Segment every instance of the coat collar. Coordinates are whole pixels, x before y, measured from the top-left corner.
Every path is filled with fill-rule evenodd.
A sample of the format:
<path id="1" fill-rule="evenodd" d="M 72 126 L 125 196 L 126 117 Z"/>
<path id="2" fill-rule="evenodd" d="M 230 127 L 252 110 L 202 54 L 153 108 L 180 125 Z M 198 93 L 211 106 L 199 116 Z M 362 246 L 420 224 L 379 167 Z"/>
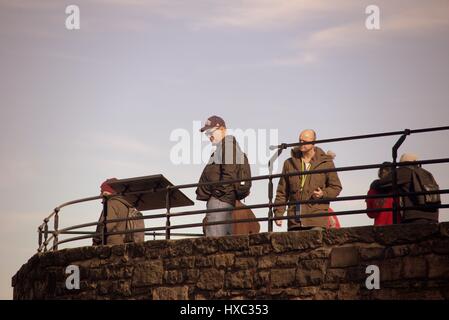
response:
<path id="1" fill-rule="evenodd" d="M 315 154 L 311 161 L 312 167 L 312 168 L 317 166 L 320 164 L 325 162 L 332 161 L 332 156 L 329 156 L 331 155 L 325 153 L 321 148 L 317 147 L 315 147 Z M 291 155 L 293 160 L 296 161 L 300 162 L 301 161 L 302 153 L 299 149 L 299 147 L 298 147 L 291 149 Z"/>

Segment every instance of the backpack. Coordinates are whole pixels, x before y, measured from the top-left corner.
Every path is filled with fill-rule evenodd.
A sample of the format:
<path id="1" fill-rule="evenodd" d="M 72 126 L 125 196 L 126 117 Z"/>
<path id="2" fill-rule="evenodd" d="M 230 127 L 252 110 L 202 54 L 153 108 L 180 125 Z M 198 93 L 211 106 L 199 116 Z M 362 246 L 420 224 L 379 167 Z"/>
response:
<path id="1" fill-rule="evenodd" d="M 232 224 L 232 235 L 239 235 L 256 234 L 260 232 L 260 224 L 257 220 L 252 222 L 244 222 L 236 223 Z M 252 210 L 245 205 L 239 201 L 236 201 L 235 208 L 232 212 L 232 220 L 256 219 L 256 217 Z"/>
<path id="2" fill-rule="evenodd" d="M 126 233 L 124 236 L 124 242 L 127 243 L 133 242 L 137 243 L 144 242 L 144 231 L 138 231 L 140 232 Z M 127 220 L 126 223 L 126 231 L 131 230 L 139 229 L 143 229 L 145 228 L 144 221 L 143 219 L 135 219 L 131 220 Z M 130 207 L 122 201 L 118 200 L 128 208 L 128 213 L 127 218 L 143 217 L 143 214 L 135 208 L 134 207 Z"/>
<path id="3" fill-rule="evenodd" d="M 412 169 L 412 181 L 414 192 L 419 192 L 438 191 L 439 187 L 432 174 L 426 170 L 419 167 Z M 431 205 L 440 204 L 441 202 L 440 194 L 431 194 L 417 195 L 415 196 L 417 200 L 418 205 Z"/>
<path id="4" fill-rule="evenodd" d="M 124 243 L 133 242 L 137 243 L 144 242 L 144 231 L 138 231 L 140 232 L 129 233 L 125 234 L 125 235 Z M 144 229 L 145 228 L 143 219 L 139 219 L 137 220 L 127 220 L 126 223 L 126 230 Z M 129 208 L 128 218 L 138 217 L 142 217 L 144 215 L 134 207 L 130 207 L 132 208 Z"/>
<path id="5" fill-rule="evenodd" d="M 235 182 L 234 186 L 236 197 L 237 200 L 241 200 L 245 198 L 250 194 L 250 190 L 252 185 L 252 181 L 242 181 L 240 182 Z M 237 164 L 238 167 L 236 180 L 237 179 L 250 179 L 251 177 L 251 170 L 248 159 L 245 153 L 243 153 L 244 160 L 244 164 Z"/>
<path id="6" fill-rule="evenodd" d="M 232 224 L 232 235 L 239 235 L 256 234 L 260 232 L 260 224 L 257 220 L 252 222 L 244 222 L 236 223 Z M 232 220 L 256 219 L 256 217 L 251 209 L 247 208 L 247 206 L 237 200 L 235 204 L 235 210 L 232 211 Z M 202 222 L 203 224 L 203 233 L 206 237 L 206 225 L 208 221 L 207 217 L 208 216 L 204 217 Z"/>

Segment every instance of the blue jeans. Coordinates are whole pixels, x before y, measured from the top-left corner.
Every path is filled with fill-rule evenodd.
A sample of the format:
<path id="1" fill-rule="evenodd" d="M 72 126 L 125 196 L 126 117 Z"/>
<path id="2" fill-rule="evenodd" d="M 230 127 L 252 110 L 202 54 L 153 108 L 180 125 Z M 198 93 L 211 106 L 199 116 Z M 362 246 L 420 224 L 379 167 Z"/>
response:
<path id="1" fill-rule="evenodd" d="M 232 234 L 232 224 L 221 224 L 219 225 L 214 225 L 206 226 L 205 231 L 206 229 L 206 236 L 210 236 L 214 237 L 230 235 Z M 221 212 L 212 212 L 206 214 L 207 222 L 229 221 L 232 220 L 232 211 L 223 211 Z M 234 206 L 228 203 L 221 201 L 215 197 L 211 197 L 207 203 L 207 209 L 233 208 Z"/>

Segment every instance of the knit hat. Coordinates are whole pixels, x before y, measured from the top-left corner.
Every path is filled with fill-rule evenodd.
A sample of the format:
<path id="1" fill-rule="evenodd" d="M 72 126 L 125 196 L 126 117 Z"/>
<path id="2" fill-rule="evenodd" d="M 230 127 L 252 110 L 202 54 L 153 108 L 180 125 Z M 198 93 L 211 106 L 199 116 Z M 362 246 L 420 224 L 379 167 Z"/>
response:
<path id="1" fill-rule="evenodd" d="M 102 193 L 104 192 L 108 192 L 112 194 L 116 193 L 116 192 L 110 185 L 110 183 L 114 182 L 118 180 L 117 178 L 111 178 L 109 179 L 108 179 L 102 183 L 100 188 Z"/>

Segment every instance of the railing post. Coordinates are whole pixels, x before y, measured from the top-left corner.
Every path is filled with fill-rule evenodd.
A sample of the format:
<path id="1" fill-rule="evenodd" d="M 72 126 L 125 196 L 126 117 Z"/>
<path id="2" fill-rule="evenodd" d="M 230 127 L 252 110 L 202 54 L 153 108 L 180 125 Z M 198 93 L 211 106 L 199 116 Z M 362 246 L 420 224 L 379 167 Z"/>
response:
<path id="1" fill-rule="evenodd" d="M 397 224 L 398 223 L 399 211 L 399 203 L 397 177 L 397 153 L 399 148 L 403 143 L 408 135 L 410 135 L 410 129 L 405 129 L 403 134 L 398 140 L 395 144 L 392 149 L 392 182 L 393 204 L 393 224 Z"/>
<path id="2" fill-rule="evenodd" d="M 58 237 L 59 219 L 59 209 L 57 208 L 53 211 L 55 212 L 54 221 L 54 234 L 53 245 L 53 249 L 51 250 L 55 251 L 58 250 Z"/>
<path id="3" fill-rule="evenodd" d="M 272 232 L 273 230 L 273 206 L 272 208 L 273 202 L 273 180 L 271 175 L 270 173 L 268 188 L 269 207 L 268 216 L 268 232 Z"/>
<path id="4" fill-rule="evenodd" d="M 169 240 L 170 238 L 170 229 L 169 227 L 171 226 L 170 217 L 170 201 L 171 187 L 169 186 L 167 186 L 166 201 L 166 239 Z"/>
<path id="5" fill-rule="evenodd" d="M 45 219 L 44 222 L 44 252 L 47 252 L 48 236 L 48 219 Z"/>
<path id="6" fill-rule="evenodd" d="M 107 242 L 107 225 L 106 220 L 107 222 L 108 208 L 108 200 L 107 196 L 104 196 L 103 201 L 103 219 L 102 223 L 101 232 L 102 245 L 105 245 Z"/>
<path id="7" fill-rule="evenodd" d="M 38 250 L 37 250 L 39 254 L 42 250 L 41 248 L 42 246 L 42 226 L 41 224 L 38 228 Z"/>
<path id="8" fill-rule="evenodd" d="M 274 193 L 273 180 L 272 176 L 273 174 L 273 166 L 276 159 L 280 156 L 283 151 L 287 147 L 286 144 L 281 144 L 280 146 L 273 155 L 268 162 L 269 174 L 268 196 L 269 200 L 268 221 L 268 232 L 272 232 L 273 230 L 273 197 Z"/>

